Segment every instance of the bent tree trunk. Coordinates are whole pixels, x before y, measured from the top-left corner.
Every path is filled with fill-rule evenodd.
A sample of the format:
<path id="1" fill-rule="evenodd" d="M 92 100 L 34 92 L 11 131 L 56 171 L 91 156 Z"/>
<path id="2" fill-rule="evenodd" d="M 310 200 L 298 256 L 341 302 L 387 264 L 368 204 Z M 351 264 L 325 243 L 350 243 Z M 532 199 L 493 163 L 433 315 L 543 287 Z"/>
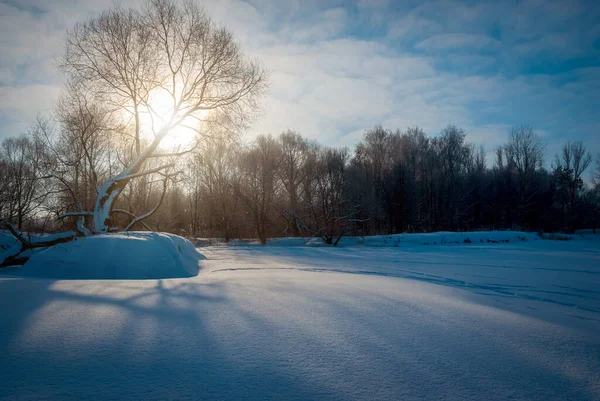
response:
<path id="1" fill-rule="evenodd" d="M 60 243 L 68 242 L 78 237 L 93 234 L 105 233 L 109 231 L 108 223 L 115 201 L 126 186 L 132 179 L 142 176 L 160 172 L 173 166 L 173 164 L 168 164 L 152 169 L 140 171 L 145 161 L 153 156 L 161 141 L 167 134 L 169 130 L 168 126 L 160 131 L 150 146 L 141 153 L 130 165 L 117 175 L 108 179 L 99 191 L 93 212 L 87 211 L 70 212 L 63 214 L 59 218 L 70 216 L 78 217 L 77 226 L 77 232 L 70 231 L 38 238 L 28 238 L 18 229 L 6 219 L 0 221 L 21 244 L 20 248 L 8 255 L 2 264 L 4 266 L 10 264 L 23 263 L 26 259 L 19 256 L 25 251 L 36 248 L 51 246 Z M 149 212 L 133 219 L 131 223 L 127 226 L 127 230 L 131 228 L 134 223 L 140 222 L 154 213 L 162 201 L 166 190 L 166 180 L 175 174 L 163 174 L 164 178 L 163 194 L 157 206 Z M 84 216 L 92 215 L 93 228 L 89 231 L 84 225 Z"/>
<path id="2" fill-rule="evenodd" d="M 135 178 L 159 172 L 173 166 L 172 164 L 164 165 L 154 169 L 139 172 L 143 163 L 154 154 L 160 143 L 169 131 L 169 127 L 165 127 L 157 135 L 150 146 L 141 153 L 130 165 L 117 175 L 108 179 L 104 184 L 100 190 L 97 197 L 93 213 L 93 233 L 106 233 L 109 229 L 108 224 L 111 211 L 114 203 L 120 194 L 131 180 Z"/>

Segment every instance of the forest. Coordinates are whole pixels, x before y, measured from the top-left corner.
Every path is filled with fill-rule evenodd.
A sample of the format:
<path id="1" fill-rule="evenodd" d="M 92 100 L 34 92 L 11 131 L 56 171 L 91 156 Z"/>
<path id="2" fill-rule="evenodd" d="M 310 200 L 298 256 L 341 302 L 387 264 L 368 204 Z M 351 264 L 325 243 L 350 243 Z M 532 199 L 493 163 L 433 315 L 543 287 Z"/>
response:
<path id="1" fill-rule="evenodd" d="M 258 238 L 263 244 L 271 237 L 295 236 L 320 237 L 327 243 L 336 244 L 342 236 L 442 231 L 513 230 L 548 232 L 573 232 L 578 229 L 598 227 L 600 211 L 600 162 L 593 163 L 593 157 L 582 142 L 567 142 L 553 159 L 548 160 L 542 140 L 530 126 L 515 126 L 509 132 L 507 142 L 496 150 L 493 165 L 487 166 L 484 148 L 467 141 L 465 130 L 451 124 L 433 137 L 418 127 L 390 130 L 378 125 L 366 131 L 361 141 L 353 148 L 323 146 L 291 130 L 277 136 L 261 135 L 249 143 L 238 133 L 214 124 L 209 126 L 180 152 L 174 152 L 168 170 L 138 177 L 127 185 L 116 201 L 110 217 L 110 230 L 157 230 L 192 237 L 222 238 L 226 241 L 237 238 Z M 27 134 L 3 140 L 0 153 L 0 214 L 21 230 L 29 232 L 56 232 L 75 228 L 78 210 L 91 210 L 97 197 L 99 185 L 131 162 L 135 152 L 126 127 L 110 125 L 110 114 L 87 101 L 73 89 L 58 104 L 55 115 L 38 121 Z M 588 169 L 595 169 L 593 182 L 584 182 L 582 175 Z"/>

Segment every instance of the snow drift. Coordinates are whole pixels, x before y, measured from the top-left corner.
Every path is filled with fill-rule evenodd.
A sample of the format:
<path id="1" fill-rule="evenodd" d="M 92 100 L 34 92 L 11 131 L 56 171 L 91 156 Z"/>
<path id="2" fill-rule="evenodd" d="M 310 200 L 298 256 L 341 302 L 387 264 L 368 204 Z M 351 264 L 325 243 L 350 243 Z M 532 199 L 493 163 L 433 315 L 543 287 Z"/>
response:
<path id="1" fill-rule="evenodd" d="M 172 234 L 141 232 L 114 234 L 104 234 L 81 238 L 36 252 L 23 266 L 10 268 L 13 274 L 26 277 L 62 279 L 157 279 L 193 277 L 199 273 L 199 261 L 204 258 L 188 240 Z"/>

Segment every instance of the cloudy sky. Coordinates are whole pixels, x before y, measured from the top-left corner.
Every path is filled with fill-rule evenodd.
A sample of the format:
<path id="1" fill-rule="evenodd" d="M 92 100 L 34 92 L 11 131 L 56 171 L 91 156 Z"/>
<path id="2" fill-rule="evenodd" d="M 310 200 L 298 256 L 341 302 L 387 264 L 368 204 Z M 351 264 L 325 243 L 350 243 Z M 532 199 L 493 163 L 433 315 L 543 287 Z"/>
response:
<path id="1" fill-rule="evenodd" d="M 488 153 L 504 141 L 511 124 L 530 124 L 544 137 L 549 158 L 566 139 L 582 139 L 594 153 L 600 152 L 600 4 L 598 0 L 408 1 L 376 0 L 336 1 L 223 0 L 202 2 L 208 14 L 231 29 L 248 53 L 260 58 L 271 73 L 271 91 L 265 102 L 265 110 L 250 133 L 278 133 L 289 128 L 329 145 L 354 145 L 365 130 L 377 124 L 392 129 L 418 125 L 433 135 L 450 123 L 465 127 L 470 140 L 483 145 Z M 115 4 L 124 6 L 135 5 L 142 0 L 0 0 L 0 138 L 24 132 L 38 113 L 48 112 L 60 92 L 63 79 L 56 67 L 56 60 L 62 52 L 65 33 L 73 24 Z"/>

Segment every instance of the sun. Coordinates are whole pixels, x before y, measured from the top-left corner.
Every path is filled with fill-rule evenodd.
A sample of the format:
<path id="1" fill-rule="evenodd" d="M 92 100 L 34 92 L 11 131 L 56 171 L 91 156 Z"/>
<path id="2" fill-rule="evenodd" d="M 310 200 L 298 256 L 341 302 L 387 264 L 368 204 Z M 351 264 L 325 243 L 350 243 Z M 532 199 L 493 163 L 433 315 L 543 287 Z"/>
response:
<path id="1" fill-rule="evenodd" d="M 149 106 L 145 108 L 140 114 L 140 124 L 143 135 L 150 139 L 166 124 L 170 121 L 174 114 L 174 106 L 173 98 L 168 91 L 161 89 L 156 89 L 149 94 L 148 99 Z M 198 133 L 199 123 L 196 118 L 187 118 L 178 126 L 170 130 L 168 134 L 161 142 L 160 147 L 167 150 L 182 150 L 193 144 Z M 202 119 L 206 116 L 207 112 L 203 112 L 196 115 Z"/>

